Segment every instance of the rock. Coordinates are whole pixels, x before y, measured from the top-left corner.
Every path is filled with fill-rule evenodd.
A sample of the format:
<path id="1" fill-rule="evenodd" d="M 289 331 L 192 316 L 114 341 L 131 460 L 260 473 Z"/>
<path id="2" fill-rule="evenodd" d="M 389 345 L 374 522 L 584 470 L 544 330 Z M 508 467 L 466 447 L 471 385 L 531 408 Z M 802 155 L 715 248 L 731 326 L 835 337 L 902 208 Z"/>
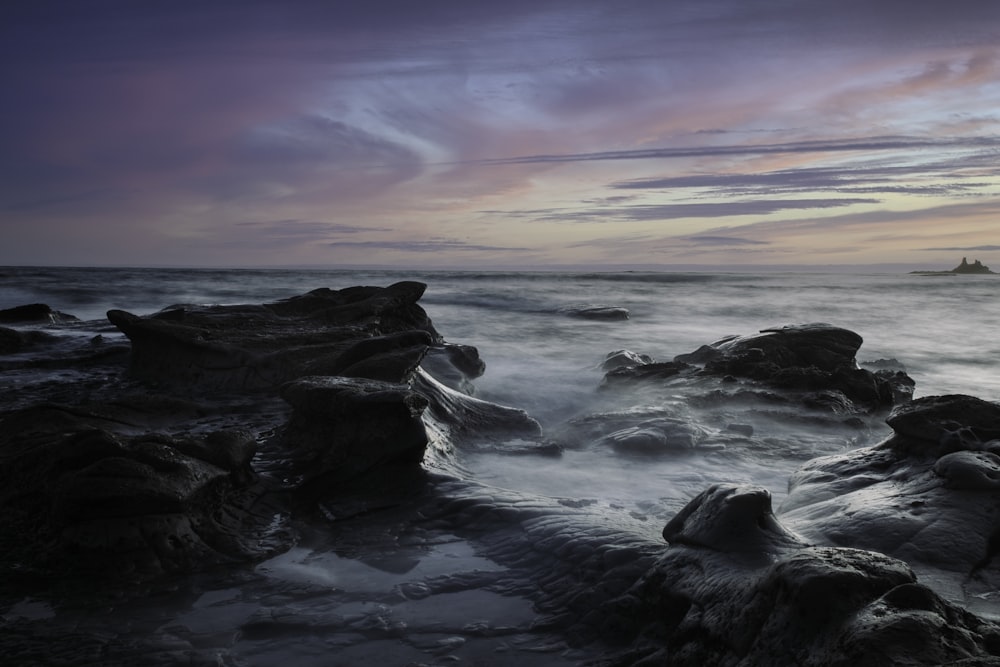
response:
<path id="1" fill-rule="evenodd" d="M 618 641 L 629 646 L 610 665 L 696 664 L 729 665 L 830 665 L 944 664 L 967 659 L 994 661 L 999 648 L 1000 628 L 953 606 L 916 581 L 913 573 L 903 562 L 866 550 L 809 546 L 778 523 L 770 508 L 770 496 L 761 488 L 716 485 L 698 496 L 665 527 L 664 536 L 672 545 L 625 594 L 601 605 L 601 615 L 625 617 L 629 621 L 605 628 L 618 630 Z"/>
<path id="2" fill-rule="evenodd" d="M 903 560 L 919 571 L 932 573 L 941 593 L 966 603 L 978 591 L 1000 582 L 1000 563 L 993 560 L 1000 548 L 1000 493 L 1000 405 L 964 395 L 919 398 L 896 409 L 887 420 L 895 434 L 877 445 L 810 461 L 793 476 L 779 514 L 802 534 L 815 542 L 875 550 Z"/>
<path id="3" fill-rule="evenodd" d="M 776 553 L 789 548 L 801 548 L 807 545 L 804 540 L 782 526 L 773 514 L 770 493 L 762 487 L 713 485 L 694 499 L 673 519 L 663 528 L 663 537 L 668 543 L 707 548 L 719 552 L 762 552 Z"/>
<path id="4" fill-rule="evenodd" d="M 606 388 L 638 382 L 660 381 L 680 376 L 692 375 L 698 370 L 696 366 L 682 362 L 673 361 L 669 362 L 655 362 L 624 366 L 612 369 L 606 373 L 601 388 Z"/>
<path id="5" fill-rule="evenodd" d="M 454 445 L 460 445 L 477 441 L 510 438 L 539 438 L 542 432 L 539 423 L 522 410 L 485 401 L 460 393 L 442 384 L 422 369 L 418 369 L 413 382 L 413 390 L 425 398 L 429 404 L 423 420 L 437 441 Z"/>
<path id="6" fill-rule="evenodd" d="M 994 273 L 986 266 L 982 264 L 980 260 L 976 259 L 972 264 L 969 264 L 966 257 L 963 257 L 959 265 L 952 269 L 950 273 L 963 274 L 992 274 Z"/>
<path id="7" fill-rule="evenodd" d="M 473 396 L 476 390 L 470 381 L 483 375 L 486 367 L 485 363 L 479 356 L 478 350 L 474 346 L 448 343 L 443 343 L 430 346 L 421 363 L 421 367 L 437 380 L 449 387 Z"/>
<path id="8" fill-rule="evenodd" d="M 602 438 L 600 444 L 609 445 L 620 451 L 635 454 L 652 455 L 681 450 L 691 450 L 699 446 L 706 436 L 704 429 L 681 419 L 661 418 L 642 421 L 636 425 L 613 431 Z"/>
<path id="9" fill-rule="evenodd" d="M 970 396 L 961 395 L 930 396 L 897 407 L 886 420 L 895 432 L 909 441 L 923 444 L 943 453 L 1000 439 L 1000 405 Z"/>
<path id="10" fill-rule="evenodd" d="M 570 307 L 562 309 L 561 312 L 569 316 L 585 319 L 600 320 L 626 320 L 630 318 L 630 313 L 628 309 L 621 307 L 598 305 L 588 305 L 590 306 Z"/>
<path id="11" fill-rule="evenodd" d="M 256 478 L 249 466 L 257 445 L 247 432 L 213 433 L 200 438 L 180 438 L 151 433 L 126 437 L 108 430 L 108 418 L 60 406 L 45 406 L 7 414 L 0 423 L 0 526 L 3 565 L 35 571 L 85 572 L 115 578 L 199 569 L 212 564 L 238 562 L 265 555 L 263 527 L 270 519 L 257 517 L 247 511 L 246 494 L 250 494 Z"/>
<path id="12" fill-rule="evenodd" d="M 612 369 L 605 375 L 603 387 L 618 387 L 638 383 L 671 381 L 674 385 L 686 381 L 695 383 L 711 377 L 728 384 L 740 384 L 740 391 L 747 392 L 747 385 L 780 390 L 815 408 L 839 414 L 869 413 L 887 409 L 912 397 L 914 383 L 903 371 L 885 369 L 873 372 L 859 368 L 855 356 L 862 343 L 862 338 L 854 332 L 826 324 L 814 323 L 771 328 L 746 336 L 730 336 L 688 354 L 676 356 L 673 361 L 632 365 Z"/>
<path id="13" fill-rule="evenodd" d="M 0 354 L 4 355 L 17 353 L 34 347 L 41 343 L 51 342 L 56 338 L 52 335 L 42 331 L 24 331 L 12 329 L 4 327 L 0 327 Z"/>
<path id="14" fill-rule="evenodd" d="M 914 384 L 898 363 L 871 370 L 859 368 L 855 357 L 863 339 L 852 331 L 825 324 L 817 323 L 770 328 L 748 336 L 729 336 L 667 361 L 652 361 L 627 350 L 610 353 L 605 361 L 606 371 L 590 413 L 574 417 L 554 431 L 558 440 L 566 449 L 609 445 L 635 453 L 671 455 L 681 451 L 709 451 L 724 449 L 752 452 L 757 461 L 780 442 L 782 456 L 811 456 L 866 444 L 886 429 L 882 417 L 892 407 L 911 400 Z M 797 438 L 788 429 L 807 429 L 810 435 Z M 697 425 L 665 428 L 671 421 Z M 650 418 L 668 421 L 653 424 Z"/>
<path id="15" fill-rule="evenodd" d="M 79 320 L 74 316 L 54 310 L 46 304 L 37 303 L 24 305 L 6 309 L 0 309 L 0 323 L 13 324 L 46 324 L 70 322 Z"/>
<path id="16" fill-rule="evenodd" d="M 294 409 L 281 437 L 284 448 L 292 454 L 291 470 L 310 491 L 330 493 L 337 491 L 337 485 L 375 469 L 395 465 L 420 466 L 428 441 L 421 417 L 428 404 L 427 400 L 406 385 L 356 378 L 312 376 L 300 378 L 283 386 L 280 394 Z"/>
<path id="17" fill-rule="evenodd" d="M 144 319 L 118 309 L 108 312 L 108 319 L 128 336 L 132 343 L 131 373 L 136 377 L 175 384 L 232 390 L 253 390 L 276 387 L 287 381 L 307 375 L 336 374 L 395 382 L 405 381 L 419 364 L 428 346 L 442 341 L 423 309 L 416 303 L 426 287 L 421 283 L 403 282 L 385 288 L 359 287 L 340 290 L 320 289 L 279 302 L 257 306 L 217 306 L 166 310 Z"/>
<path id="18" fill-rule="evenodd" d="M 607 354 L 601 366 L 602 370 L 609 371 L 624 367 L 635 366 L 643 364 L 651 364 L 654 360 L 647 355 L 633 352 L 629 350 L 618 350 Z"/>

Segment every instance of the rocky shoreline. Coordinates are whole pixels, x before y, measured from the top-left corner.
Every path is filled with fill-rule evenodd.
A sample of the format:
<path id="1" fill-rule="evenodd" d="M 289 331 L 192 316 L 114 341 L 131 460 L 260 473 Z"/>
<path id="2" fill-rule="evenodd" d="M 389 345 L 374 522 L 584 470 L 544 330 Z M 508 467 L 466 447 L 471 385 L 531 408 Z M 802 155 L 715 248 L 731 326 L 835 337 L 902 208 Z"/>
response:
<path id="1" fill-rule="evenodd" d="M 664 362 L 628 350 L 609 354 L 600 394 L 605 406 L 545 434 L 529 413 L 472 397 L 472 381 L 486 370 L 475 348 L 446 341 L 419 303 L 426 285 L 405 281 L 388 286 L 322 289 L 274 303 L 239 306 L 174 306 L 142 318 L 117 309 L 97 336 L 77 336 L 74 318 L 39 304 L 0 312 L 0 375 L 11 383 L 0 404 L 0 564 L 2 568 L 0 650 L 26 664 L 275 664 L 244 652 L 248 642 L 324 637 L 333 657 L 405 649 L 404 665 L 470 655 L 489 642 L 493 664 L 719 665 L 1000 664 L 1000 628 L 995 624 L 1000 542 L 1000 406 L 965 395 L 912 399 L 914 383 L 897 363 L 862 369 L 855 359 L 863 339 L 854 332 L 824 324 L 789 325 L 724 339 Z M 766 489 L 744 484 L 712 485 L 661 527 L 596 504 L 507 491 L 481 483 L 463 471 L 458 452 L 482 446 L 547 457 L 569 448 L 608 447 L 629 455 L 667 457 L 726 448 L 766 459 L 775 432 L 801 428 L 804 437 L 857 446 L 887 417 L 891 438 L 804 464 L 776 513 Z M 115 633 L 97 624 L 60 622 L 97 601 L 132 599 L 209 578 L 235 591 L 254 588 L 249 572 L 303 547 L 370 560 L 414 550 L 429 554 L 445 543 L 469 546 L 489 567 L 399 583 L 387 599 L 341 601 L 367 611 L 356 617 L 324 613 L 319 591 L 307 591 L 225 622 L 215 632 Z M 461 593 L 502 606 L 519 598 L 531 603 L 514 621 L 420 631 L 425 645 L 388 619 L 404 607 Z M 509 655 L 496 654 L 499 637 L 514 647 Z"/>

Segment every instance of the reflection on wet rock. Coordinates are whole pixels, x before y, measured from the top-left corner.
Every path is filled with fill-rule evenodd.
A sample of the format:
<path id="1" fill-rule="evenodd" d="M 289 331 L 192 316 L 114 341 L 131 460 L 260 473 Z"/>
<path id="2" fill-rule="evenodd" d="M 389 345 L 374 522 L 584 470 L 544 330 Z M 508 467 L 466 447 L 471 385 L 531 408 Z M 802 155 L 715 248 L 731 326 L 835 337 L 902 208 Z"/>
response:
<path id="1" fill-rule="evenodd" d="M 935 578 L 950 598 L 975 604 L 975 596 L 1000 582 L 1000 564 L 994 560 L 1000 544 L 996 538 L 1000 504 L 1000 461 L 996 448 L 1000 422 L 1000 405 L 972 397 L 955 395 L 921 398 L 899 408 L 887 419 L 895 434 L 878 445 L 811 461 L 792 477 L 789 495 L 781 507 L 781 515 L 809 538 L 826 543 L 876 550 L 907 561 L 911 566 Z"/>

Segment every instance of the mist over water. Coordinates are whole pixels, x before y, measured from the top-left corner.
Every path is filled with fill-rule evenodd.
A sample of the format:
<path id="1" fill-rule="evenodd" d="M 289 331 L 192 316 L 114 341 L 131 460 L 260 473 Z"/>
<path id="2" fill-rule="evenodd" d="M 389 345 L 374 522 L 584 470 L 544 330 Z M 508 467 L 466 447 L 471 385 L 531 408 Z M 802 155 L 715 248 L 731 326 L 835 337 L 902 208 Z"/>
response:
<path id="1" fill-rule="evenodd" d="M 225 270 L 18 268 L 0 268 L 0 309 L 37 301 L 105 327 L 104 312 L 113 307 L 144 315 L 176 303 L 223 304 L 270 302 L 320 287 L 339 289 L 355 285 L 386 285 L 402 280 L 419 280 L 429 285 L 421 303 L 447 341 L 477 346 L 488 367 L 485 375 L 475 381 L 478 397 L 521 408 L 539 420 L 547 432 L 594 408 L 603 372 L 599 366 L 608 352 L 625 348 L 665 361 L 731 334 L 743 335 L 786 323 L 825 322 L 858 332 L 865 340 L 857 358 L 861 362 L 893 358 L 902 363 L 916 382 L 916 396 L 965 392 L 991 401 L 1000 398 L 1000 377 L 994 365 L 1000 357 L 1000 314 L 996 305 L 1000 282 L 995 276 L 788 274 L 555 273 L 525 272 Z M 592 498 L 665 516 L 713 482 L 757 482 L 781 499 L 789 473 L 810 457 L 830 453 L 831 444 L 791 427 L 770 452 L 700 451 L 655 458 L 630 456 L 591 447 L 568 448 L 560 458 L 509 457 L 486 453 L 465 453 L 459 463 L 484 482 L 555 497 Z M 631 319 L 620 321 L 573 318 L 566 309 L 594 305 L 625 307 Z"/>

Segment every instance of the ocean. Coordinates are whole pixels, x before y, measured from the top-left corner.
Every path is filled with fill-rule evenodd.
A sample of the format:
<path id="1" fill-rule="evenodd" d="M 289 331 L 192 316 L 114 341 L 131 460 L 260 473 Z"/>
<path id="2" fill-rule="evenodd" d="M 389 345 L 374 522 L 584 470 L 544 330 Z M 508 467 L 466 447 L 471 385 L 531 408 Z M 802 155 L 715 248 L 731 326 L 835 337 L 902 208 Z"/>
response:
<path id="1" fill-rule="evenodd" d="M 40 302 L 85 321 L 71 328 L 71 334 L 117 336 L 103 316 L 111 308 L 145 315 L 175 304 L 230 304 L 270 302 L 321 287 L 339 289 L 355 285 L 386 285 L 406 279 L 428 284 L 421 303 L 446 341 L 477 346 L 487 372 L 475 381 L 476 397 L 523 409 L 540 422 L 546 434 L 560 433 L 565 424 L 605 408 L 607 397 L 599 388 L 604 372 L 600 366 L 609 352 L 626 349 L 664 361 L 729 335 L 742 335 L 785 324 L 824 322 L 852 330 L 864 338 L 857 361 L 896 360 L 916 382 L 915 397 L 959 393 L 1000 401 L 1000 376 L 995 365 L 1000 358 L 1000 277 L 967 275 L 771 273 L 539 272 L 137 269 L 0 267 L 0 309 Z M 660 457 L 635 456 L 610 448 L 571 445 L 558 457 L 497 455 L 497 449 L 460 451 L 455 464 L 462 473 L 486 485 L 558 499 L 593 502 L 648 520 L 649 534 L 655 537 L 667 519 L 708 486 L 718 482 L 764 485 L 778 504 L 786 493 L 788 476 L 807 459 L 877 442 L 891 433 L 884 424 L 852 440 L 823 438 L 793 424 L 769 442 L 768 452 L 711 450 Z M 296 548 L 256 568 L 270 582 L 259 593 L 262 599 L 292 582 L 333 586 L 351 593 L 356 601 L 411 578 L 456 567 L 489 567 L 466 541 L 438 545 L 405 577 L 324 550 Z M 259 599 L 249 600 L 243 589 L 218 587 L 171 613 L 222 628 L 244 621 L 260 609 Z M 279 664 L 300 649 L 281 645 L 235 645 L 252 665 Z M 574 318 L 571 310 L 592 306 L 626 308 L 628 320 Z M 26 602 L 27 617 L 44 618 L 53 610 Z M 154 606 L 137 613 L 159 618 L 167 612 Z M 523 609 L 511 613 L 521 620 L 530 613 L 530 604 Z M 563 664 L 550 655 L 538 664 Z M 511 600 L 493 600 L 501 610 Z M 376 609 L 358 601 L 360 611 Z M 363 641 L 353 648 L 365 654 Z"/>
<path id="2" fill-rule="evenodd" d="M 475 381 L 477 397 L 524 409 L 549 429 L 588 411 L 604 372 L 600 367 L 607 353 L 624 348 L 665 361 L 731 334 L 743 335 L 787 323 L 824 322 L 855 331 L 864 338 L 858 362 L 897 359 L 916 382 L 915 396 L 960 393 L 1000 401 L 1000 376 L 995 365 L 1000 358 L 1000 280 L 995 276 L 962 275 L 777 273 L 531 272 L 85 268 L 8 267 L 0 269 L 0 309 L 37 301 L 90 322 L 108 334 L 104 313 L 113 307 L 144 315 L 174 304 L 236 304 L 274 301 L 321 287 L 339 289 L 355 285 L 386 285 L 402 280 L 417 280 L 429 285 L 421 303 L 446 341 L 476 346 L 487 365 L 486 373 Z M 810 456 L 831 453 L 822 445 L 813 451 L 799 447 L 778 465 L 772 458 L 760 464 L 746 457 L 705 464 L 701 458 L 667 466 L 670 480 L 651 473 L 648 461 L 631 462 L 602 452 L 578 451 L 556 463 L 526 466 L 515 460 L 471 455 L 465 462 L 476 475 L 505 487 L 557 496 L 574 496 L 582 486 L 600 495 L 633 501 L 663 498 L 671 505 L 684 502 L 714 480 L 763 484 L 780 500 L 788 473 Z M 567 310 L 594 305 L 621 307 L 630 311 L 628 320 L 593 320 L 569 316 Z"/>

